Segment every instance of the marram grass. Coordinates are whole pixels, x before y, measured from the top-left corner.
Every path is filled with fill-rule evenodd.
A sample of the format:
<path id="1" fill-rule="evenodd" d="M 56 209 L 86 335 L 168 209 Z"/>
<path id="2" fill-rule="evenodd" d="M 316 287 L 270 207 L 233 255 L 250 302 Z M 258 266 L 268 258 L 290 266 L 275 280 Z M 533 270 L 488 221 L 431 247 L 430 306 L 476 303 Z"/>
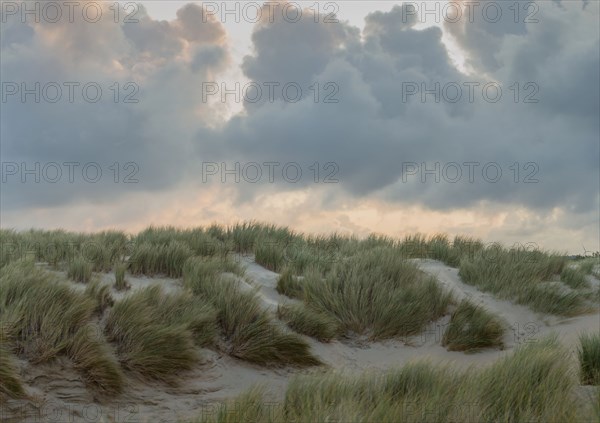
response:
<path id="1" fill-rule="evenodd" d="M 25 396 L 25 392 L 15 361 L 14 357 L 9 350 L 2 339 L 0 339 L 0 404 L 9 399 L 21 398 Z"/>
<path id="2" fill-rule="evenodd" d="M 93 267 L 92 263 L 88 261 L 85 257 L 81 256 L 76 256 L 68 265 L 67 276 L 71 279 L 76 282 L 87 283 L 91 280 Z"/>
<path id="3" fill-rule="evenodd" d="M 97 310 L 108 305 L 105 290 L 96 283 L 88 285 L 85 292 L 77 292 L 67 284 L 56 279 L 56 277 L 35 266 L 32 262 L 13 262 L 0 269 L 0 325 L 3 329 L 2 340 L 2 348 L 10 350 L 26 358 L 32 363 L 48 362 L 59 356 L 66 356 L 70 357 L 88 385 L 97 392 L 106 395 L 116 395 L 122 391 L 123 383 L 121 371 L 112 353 L 100 331 L 89 331 L 92 318 Z"/>
<path id="4" fill-rule="evenodd" d="M 199 298 L 209 301 L 217 311 L 217 317 L 225 343 L 221 346 L 229 355 L 251 362 L 263 365 L 278 365 L 311 366 L 321 364 L 319 360 L 311 353 L 309 345 L 296 334 L 285 330 L 274 321 L 268 312 L 264 309 L 255 292 L 241 290 L 237 281 L 221 276 L 218 268 L 226 265 L 221 262 L 209 261 L 201 259 L 191 259 L 184 265 L 184 284 Z"/>
<path id="5" fill-rule="evenodd" d="M 442 345 L 446 347 L 449 351 L 460 351 L 473 352 L 485 348 L 501 348 L 503 345 L 503 337 L 505 330 L 504 324 L 495 316 L 486 310 L 481 306 L 476 305 L 467 300 L 463 300 L 458 306 L 451 316 L 450 322 L 444 333 L 442 340 Z"/>
<path id="6" fill-rule="evenodd" d="M 109 340 L 115 343 L 118 357 L 123 367 L 146 379 L 157 380 L 168 383 L 175 383 L 180 373 L 193 368 L 199 361 L 199 352 L 197 347 L 213 344 L 215 333 L 215 317 L 213 309 L 206 303 L 192 297 L 190 293 L 174 294 L 165 294 L 159 286 L 152 286 L 134 293 L 115 303 L 108 315 L 105 329 Z"/>
<path id="7" fill-rule="evenodd" d="M 600 334 L 595 333 L 593 334 L 581 334 L 579 338 L 578 356 L 580 367 L 580 378 L 583 385 L 600 385 Z"/>
<path id="8" fill-rule="evenodd" d="M 450 294 L 444 291 L 435 278 L 427 276 L 418 269 L 416 265 L 402 258 L 398 249 L 386 247 L 376 247 L 364 253 L 353 256 L 344 262 L 335 264 L 332 270 L 322 279 L 316 272 L 305 276 L 302 282 L 302 297 L 306 305 L 319 312 L 330 316 L 338 322 L 343 334 L 347 336 L 365 336 L 372 340 L 380 340 L 417 334 L 429 323 L 438 319 L 444 315 L 451 298 Z"/>
<path id="9" fill-rule="evenodd" d="M 592 406 L 575 394 L 576 378 L 568 363 L 568 354 L 555 339 L 547 338 L 536 343 L 520 346 L 516 351 L 487 368 L 459 371 L 443 365 L 434 365 L 425 361 L 412 362 L 398 369 L 391 369 L 384 372 L 367 372 L 357 375 L 331 371 L 323 373 L 294 376 L 289 384 L 282 402 L 274 403 L 266 398 L 265 388 L 255 387 L 240 396 L 197 416 L 196 422 L 209 422 L 230 423 L 247 421 L 258 422 L 326 422 L 466 422 L 470 423 L 489 422 L 591 422 L 596 418 Z"/>
<path id="10" fill-rule="evenodd" d="M 342 334 L 340 328 L 338 321 L 329 315 L 310 308 L 301 303 L 293 303 L 278 306 L 277 315 L 279 319 L 283 321 L 293 330 L 297 332 L 314 338 L 322 342 L 328 342 Z"/>

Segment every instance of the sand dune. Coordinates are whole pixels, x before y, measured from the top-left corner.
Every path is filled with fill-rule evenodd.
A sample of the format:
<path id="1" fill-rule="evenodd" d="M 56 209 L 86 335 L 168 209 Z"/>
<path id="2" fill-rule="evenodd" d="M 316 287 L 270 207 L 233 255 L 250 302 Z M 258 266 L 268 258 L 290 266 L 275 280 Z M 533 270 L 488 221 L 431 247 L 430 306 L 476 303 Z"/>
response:
<path id="1" fill-rule="evenodd" d="M 275 401 L 280 400 L 290 377 L 294 374 L 320 370 L 270 369 L 250 364 L 214 351 L 204 350 L 204 362 L 184 376 L 178 387 L 169 387 L 129 379 L 125 393 L 116 400 L 102 403 L 89 392 L 68 359 L 59 359 L 49 364 L 32 365 L 22 359 L 19 363 L 24 380 L 32 400 L 10 402 L 3 412 L 5 421 L 23 421 L 16 416 L 27 416 L 24 421 L 35 421 L 35 412 L 65 416 L 71 415 L 72 421 L 88 421 L 91 413 L 102 416 L 103 421 L 115 421 L 119 415 L 122 422 L 129 414 L 141 421 L 161 421 L 170 422 L 195 417 L 202 413 L 211 413 L 215 404 L 240 394 L 257 383 L 266 385 L 269 398 Z M 444 328 L 449 320 L 449 315 L 431 324 L 423 333 L 403 339 L 372 343 L 335 340 L 327 344 L 305 337 L 313 351 L 328 367 L 347 371 L 382 370 L 400 366 L 411 360 L 426 359 L 436 362 L 447 362 L 459 367 L 486 366 L 505 355 L 520 343 L 533 342 L 550 333 L 555 332 L 561 341 L 573 351 L 579 332 L 600 332 L 600 313 L 565 319 L 533 312 L 529 308 L 498 299 L 462 282 L 456 269 L 434 260 L 416 259 L 418 266 L 424 271 L 432 275 L 458 299 L 467 298 L 501 317 L 512 330 L 505 332 L 505 350 L 485 350 L 473 355 L 447 351 L 440 343 Z M 245 268 L 245 278 L 237 278 L 242 289 L 256 291 L 265 308 L 274 313 L 278 305 L 295 301 L 278 293 L 276 287 L 279 275 L 258 265 L 251 255 L 240 255 L 236 258 Z M 150 285 L 158 284 L 171 293 L 184 288 L 179 280 L 165 278 L 127 277 L 132 289 L 124 292 L 113 291 L 111 295 L 118 299 Z M 102 283 L 111 284 L 114 278 L 110 273 L 101 276 Z"/>

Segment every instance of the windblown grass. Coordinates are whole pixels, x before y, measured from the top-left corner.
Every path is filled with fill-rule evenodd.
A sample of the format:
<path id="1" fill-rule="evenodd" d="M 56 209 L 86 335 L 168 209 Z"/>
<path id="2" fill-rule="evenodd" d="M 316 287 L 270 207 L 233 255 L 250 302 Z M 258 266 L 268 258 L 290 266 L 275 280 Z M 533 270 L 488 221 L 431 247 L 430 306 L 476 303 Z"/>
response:
<path id="1" fill-rule="evenodd" d="M 310 422 L 314 421 L 373 422 L 500 422 L 584 422 L 593 420 L 591 407 L 586 408 L 574 394 L 575 378 L 566 360 L 568 355 L 554 339 L 545 339 L 538 343 L 521 346 L 513 354 L 482 370 L 470 369 L 462 373 L 445 366 L 435 366 L 427 362 L 410 363 L 401 368 L 380 373 L 368 372 L 358 376 L 334 372 L 295 376 L 288 386 L 283 404 L 266 403 L 263 391 L 258 387 L 222 405 L 212 413 L 201 416 L 197 421 L 208 422 Z"/>
<path id="2" fill-rule="evenodd" d="M 480 251 L 485 247 L 480 240 L 465 236 L 455 236 L 451 243 L 446 234 L 435 234 L 428 238 L 421 234 L 408 235 L 397 244 L 404 258 L 426 258 L 439 260 L 452 267 L 458 267 L 463 258 L 471 259 Z"/>
<path id="3" fill-rule="evenodd" d="M 86 385 L 98 392 L 107 396 L 113 396 L 122 393 L 124 388 L 124 376 L 121 368 L 117 360 L 112 353 L 108 345 L 103 338 L 99 329 L 93 332 L 90 327 L 83 327 L 78 330 L 73 337 L 67 349 L 68 354 L 75 364 L 75 368 L 81 372 L 84 376 Z"/>
<path id="4" fill-rule="evenodd" d="M 461 351 L 472 352 L 484 348 L 502 347 L 503 343 L 504 325 L 498 318 L 481 307 L 474 304 L 467 300 L 463 300 L 452 314 L 450 322 L 444 334 L 441 344 L 451 351 Z"/>
<path id="5" fill-rule="evenodd" d="M 492 293 L 500 298 L 511 300 L 529 307 L 536 311 L 553 314 L 570 316 L 582 313 L 588 310 L 585 300 L 585 295 L 579 292 L 566 292 L 555 285 L 545 284 L 544 281 L 549 281 L 553 276 L 561 273 L 565 267 L 566 259 L 561 256 L 549 254 L 539 251 L 528 251 L 524 249 L 514 249 L 508 250 L 498 246 L 492 246 L 478 252 L 473 259 L 462 259 L 459 274 L 464 282 L 475 286 L 484 291 Z"/>
<path id="6" fill-rule="evenodd" d="M 582 383 L 586 385 L 600 385 L 600 334 L 594 333 L 596 334 L 584 334 L 580 335 L 579 340 L 580 344 L 577 351 L 580 365 L 580 378 Z"/>
<path id="7" fill-rule="evenodd" d="M 321 313 L 329 315 L 339 322 L 342 332 L 348 336 L 359 335 L 375 340 L 416 334 L 430 322 L 440 318 L 445 312 L 450 300 L 450 295 L 444 291 L 434 278 L 425 276 L 415 265 L 403 259 L 396 248 L 379 247 L 349 258 L 345 263 L 337 263 L 332 270 L 324 279 L 314 274 L 308 275 L 302 280 L 303 298 L 306 304 Z"/>
<path id="8" fill-rule="evenodd" d="M 85 294 L 96 302 L 96 311 L 101 314 L 109 307 L 113 305 L 114 301 L 111 294 L 109 285 L 102 285 L 99 281 L 95 280 L 86 287 Z"/>
<path id="9" fill-rule="evenodd" d="M 76 292 L 66 284 L 58 282 L 55 277 L 34 266 L 32 262 L 16 262 L 3 267 L 0 272 L 0 318 L 6 322 L 8 340 L 14 340 L 15 350 L 25 354 L 29 360 L 35 363 L 48 360 L 64 352 L 71 337 L 89 321 L 95 310 L 96 302 L 83 293 Z"/>
<path id="10" fill-rule="evenodd" d="M 68 267 L 67 276 L 71 279 L 76 282 L 87 283 L 91 280 L 92 274 L 92 265 L 87 259 L 82 256 L 78 256 L 69 263 Z"/>
<path id="11" fill-rule="evenodd" d="M 284 254 L 284 246 L 283 246 L 268 242 L 258 244 L 255 248 L 255 262 L 274 272 L 279 272 L 286 262 L 286 258 Z"/>
<path id="12" fill-rule="evenodd" d="M 299 304 L 279 305 L 277 312 L 278 318 L 285 322 L 290 328 L 297 332 L 314 338 L 322 342 L 328 342 L 340 335 L 340 330 L 338 322 L 329 315 L 316 310 L 312 310 L 301 303 Z"/>
<path id="13" fill-rule="evenodd" d="M 226 343 L 221 346 L 229 355 L 248 361 L 264 365 L 268 364 L 306 366 L 319 365 L 320 361 L 310 353 L 309 345 L 296 334 L 287 332 L 273 321 L 268 313 L 262 306 L 254 291 L 241 291 L 237 281 L 222 277 L 218 271 L 220 264 L 200 259 L 189 259 L 184 268 L 184 283 L 198 297 L 211 302 L 218 312 L 218 321 Z"/>
<path id="14" fill-rule="evenodd" d="M 183 265 L 187 259 L 193 256 L 193 252 L 188 245 L 179 241 L 172 241 L 167 244 L 154 245 L 148 242 L 136 245 L 129 260 L 129 265 L 130 271 L 134 274 L 157 275 L 162 275 L 175 278 L 181 277 L 182 273 Z"/>
<path id="15" fill-rule="evenodd" d="M 125 276 L 126 274 L 127 264 L 123 263 L 117 263 L 114 270 L 115 272 L 115 281 L 114 286 L 117 291 L 122 291 L 126 290 L 130 288 Z"/>
<path id="16" fill-rule="evenodd" d="M 165 294 L 159 286 L 152 286 L 134 293 L 115 303 L 107 318 L 105 329 L 109 339 L 117 344 L 117 354 L 123 367 L 137 373 L 140 377 L 171 383 L 175 382 L 180 372 L 192 369 L 197 364 L 199 357 L 196 345 L 201 346 L 212 345 L 215 337 L 215 312 L 209 305 L 188 294 Z"/>
<path id="17" fill-rule="evenodd" d="M 0 339 L 0 404 L 9 399 L 21 398 L 25 396 L 25 391 L 21 379 L 14 361 L 14 358 L 8 349 L 3 343 L 3 339 Z"/>
<path id="18" fill-rule="evenodd" d="M 292 269 L 286 268 L 281 274 L 278 280 L 276 289 L 279 294 L 287 296 L 291 298 L 301 299 L 303 295 L 302 283 L 298 281 L 296 277 L 293 274 Z M 312 277 L 318 277 L 317 275 Z"/>
<path id="19" fill-rule="evenodd" d="M 0 323 L 5 331 L 2 343 L 18 354 L 23 354 L 32 364 L 49 361 L 61 355 L 70 357 L 89 385 L 100 393 L 111 395 L 121 393 L 123 384 L 120 370 L 103 337 L 88 336 L 91 318 L 100 305 L 97 299 L 102 298 L 105 291 L 97 289 L 97 285 L 89 285 L 86 293 L 75 291 L 65 283 L 60 282 L 52 275 L 38 268 L 31 262 L 15 262 L 0 268 Z"/>
<path id="20" fill-rule="evenodd" d="M 584 274 L 593 275 L 597 278 L 600 278 L 600 270 L 595 269 L 600 266 L 600 257 L 587 257 L 577 263 L 579 268 Z"/>
<path id="21" fill-rule="evenodd" d="M 560 277 L 561 281 L 567 285 L 574 289 L 583 289 L 591 287 L 586 279 L 586 275 L 584 271 L 579 268 L 568 267 L 564 267 L 561 272 Z"/>

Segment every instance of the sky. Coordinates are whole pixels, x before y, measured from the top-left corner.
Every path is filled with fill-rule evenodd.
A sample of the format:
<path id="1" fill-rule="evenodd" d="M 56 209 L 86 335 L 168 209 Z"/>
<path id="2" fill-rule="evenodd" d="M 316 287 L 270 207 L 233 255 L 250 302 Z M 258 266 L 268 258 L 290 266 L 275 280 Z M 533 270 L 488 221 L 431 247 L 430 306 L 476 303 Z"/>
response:
<path id="1" fill-rule="evenodd" d="M 473 235 L 489 242 L 530 245 L 575 254 L 600 250 L 600 35 L 598 2 L 574 1 L 385 2 L 119 2 L 80 1 L 69 7 L 67 2 L 2 2 L 0 38 L 0 150 L 2 169 L 0 192 L 0 226 L 4 228 L 62 228 L 84 232 L 112 228 L 135 232 L 151 224 L 187 227 L 253 219 L 288 226 L 302 232 L 366 235 L 374 232 L 398 237 L 417 232 Z"/>

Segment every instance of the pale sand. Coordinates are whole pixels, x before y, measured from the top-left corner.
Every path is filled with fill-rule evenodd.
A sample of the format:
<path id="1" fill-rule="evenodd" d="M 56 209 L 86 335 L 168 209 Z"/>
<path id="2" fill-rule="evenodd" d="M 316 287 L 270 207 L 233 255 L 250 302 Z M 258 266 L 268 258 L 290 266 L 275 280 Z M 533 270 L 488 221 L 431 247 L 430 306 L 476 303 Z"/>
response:
<path id="1" fill-rule="evenodd" d="M 33 366 L 21 359 L 20 366 L 31 400 L 13 402 L 12 406 L 27 413 L 35 412 L 34 404 L 44 404 L 41 416 L 22 419 L 11 419 L 16 411 L 3 410 L 0 416 L 8 421 L 47 421 L 51 417 L 60 421 L 105 421 L 174 422 L 179 419 L 196 417 L 203 413 L 212 413 L 216 404 L 239 394 L 256 384 L 263 384 L 267 390 L 267 400 L 275 402 L 281 400 L 290 377 L 295 374 L 322 370 L 268 369 L 250 364 L 210 350 L 203 350 L 204 362 L 193 371 L 183 376 L 179 387 L 172 387 L 131 380 L 124 394 L 118 399 L 102 403 L 88 391 L 70 362 L 64 358 L 51 363 Z M 353 372 L 368 370 L 380 371 L 401 366 L 409 361 L 425 359 L 437 363 L 447 363 L 461 368 L 486 366 L 510 352 L 515 346 L 527 342 L 534 342 L 551 333 L 556 333 L 561 342 L 574 352 L 578 336 L 582 332 L 600 332 L 600 313 L 564 319 L 533 312 L 529 308 L 498 299 L 461 282 L 457 270 L 435 260 L 415 260 L 422 270 L 435 276 L 458 299 L 467 298 L 501 317 L 513 329 L 506 332 L 504 350 L 487 350 L 473 354 L 446 351 L 440 344 L 444 326 L 449 322 L 449 315 L 431 324 L 422 334 L 404 339 L 373 343 L 345 342 L 335 341 L 325 344 L 304 336 L 310 344 L 314 353 L 330 368 Z M 236 256 L 246 268 L 246 278 L 236 277 L 242 289 L 256 291 L 267 310 L 275 312 L 278 304 L 295 301 L 277 293 L 276 286 L 278 275 L 256 264 L 251 256 Z M 127 277 L 132 289 L 122 292 L 113 291 L 114 298 L 121 298 L 139 289 L 158 283 L 171 293 L 182 289 L 181 281 L 165 278 Z M 101 283 L 114 284 L 114 275 L 101 275 Z M 596 288 L 600 282 L 592 277 L 590 281 Z M 85 285 L 73 284 L 82 290 Z"/>

